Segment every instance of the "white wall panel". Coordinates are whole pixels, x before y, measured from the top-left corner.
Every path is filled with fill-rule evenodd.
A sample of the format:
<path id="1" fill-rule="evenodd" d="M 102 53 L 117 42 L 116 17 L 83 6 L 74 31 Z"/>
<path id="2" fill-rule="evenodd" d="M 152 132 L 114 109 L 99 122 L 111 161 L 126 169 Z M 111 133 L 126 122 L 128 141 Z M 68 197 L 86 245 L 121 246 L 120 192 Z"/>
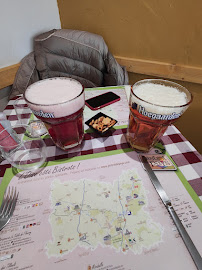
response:
<path id="1" fill-rule="evenodd" d="M 0 0 L 0 68 L 1 68 L 17 63 L 27 54 L 33 50 L 33 37 L 39 34 L 54 28 L 61 28 L 59 13 L 57 4 L 57 0 Z"/>

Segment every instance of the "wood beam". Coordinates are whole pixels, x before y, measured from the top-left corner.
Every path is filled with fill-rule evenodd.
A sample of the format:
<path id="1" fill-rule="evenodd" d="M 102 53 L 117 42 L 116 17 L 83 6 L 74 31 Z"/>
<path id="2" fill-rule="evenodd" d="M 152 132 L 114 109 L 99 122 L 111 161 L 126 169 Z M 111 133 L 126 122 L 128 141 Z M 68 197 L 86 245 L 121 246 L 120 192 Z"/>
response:
<path id="1" fill-rule="evenodd" d="M 145 60 L 132 58 L 123 57 L 119 56 L 115 56 L 116 59 L 119 64 L 126 67 L 127 71 L 129 72 L 148 75 L 161 77 L 165 78 L 172 79 L 189 82 L 202 84 L 202 67 L 198 67 L 190 66 L 175 64 L 161 62 L 149 60 Z"/>
<path id="2" fill-rule="evenodd" d="M 13 65 L 6 67 L 0 69 L 0 89 L 4 88 L 13 84 L 16 73 L 20 65 L 21 64 L 17 64 Z"/>
<path id="3" fill-rule="evenodd" d="M 132 58 L 118 56 L 114 56 L 119 64 L 126 67 L 127 71 L 129 72 L 148 75 L 166 78 L 171 79 L 196 83 L 202 84 L 202 67 L 187 66 L 185 65 L 173 64 L 162 62 Z M 0 89 L 4 88 L 13 84 L 15 76 L 20 65 L 19 63 L 6 67 L 0 69 Z"/>

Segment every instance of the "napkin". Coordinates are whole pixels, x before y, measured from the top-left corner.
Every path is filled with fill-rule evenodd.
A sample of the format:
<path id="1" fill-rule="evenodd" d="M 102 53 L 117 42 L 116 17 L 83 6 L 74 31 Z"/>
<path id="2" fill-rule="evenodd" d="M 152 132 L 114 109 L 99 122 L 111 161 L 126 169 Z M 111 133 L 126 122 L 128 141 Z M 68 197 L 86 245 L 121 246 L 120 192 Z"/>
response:
<path id="1" fill-rule="evenodd" d="M 5 114 L 4 113 L 0 113 L 0 144 L 1 150 L 5 150 L 3 151 L 8 152 L 16 147 L 17 143 L 15 139 L 14 139 L 12 134 L 13 130 L 10 123 L 6 118 Z"/>

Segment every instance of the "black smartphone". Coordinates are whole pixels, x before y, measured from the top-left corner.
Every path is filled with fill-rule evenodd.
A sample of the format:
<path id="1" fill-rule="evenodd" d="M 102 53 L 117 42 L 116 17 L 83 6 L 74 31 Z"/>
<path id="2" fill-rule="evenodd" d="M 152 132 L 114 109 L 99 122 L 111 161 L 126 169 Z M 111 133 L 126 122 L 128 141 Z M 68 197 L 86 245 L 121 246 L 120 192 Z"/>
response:
<path id="1" fill-rule="evenodd" d="M 119 96 L 112 92 L 109 92 L 102 94 L 95 97 L 89 99 L 85 101 L 86 105 L 92 110 L 96 110 L 102 108 L 111 104 L 120 100 L 120 96 Z"/>

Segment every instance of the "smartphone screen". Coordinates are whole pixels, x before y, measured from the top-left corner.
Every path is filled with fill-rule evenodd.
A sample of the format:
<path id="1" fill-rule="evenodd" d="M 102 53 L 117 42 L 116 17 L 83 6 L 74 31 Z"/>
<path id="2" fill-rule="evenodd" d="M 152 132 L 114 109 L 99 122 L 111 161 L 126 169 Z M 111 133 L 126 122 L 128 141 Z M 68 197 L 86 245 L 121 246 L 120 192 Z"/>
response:
<path id="1" fill-rule="evenodd" d="M 86 104 L 90 109 L 95 110 L 96 110 L 109 105 L 115 102 L 120 100 L 120 97 L 114 93 L 112 92 L 109 92 L 102 94 L 98 96 L 91 98 L 87 100 L 86 99 Z"/>

